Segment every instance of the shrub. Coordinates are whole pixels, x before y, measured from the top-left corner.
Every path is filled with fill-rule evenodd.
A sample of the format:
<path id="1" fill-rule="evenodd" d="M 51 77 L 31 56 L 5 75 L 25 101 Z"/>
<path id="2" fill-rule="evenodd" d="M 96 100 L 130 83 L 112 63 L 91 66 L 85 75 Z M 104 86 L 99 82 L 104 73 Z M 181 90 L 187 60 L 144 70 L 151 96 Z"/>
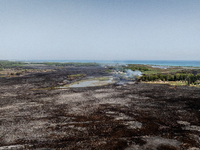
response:
<path id="1" fill-rule="evenodd" d="M 200 80 L 196 80 L 198 81 L 194 81 L 196 82 L 193 84 L 198 85 L 200 84 Z"/>

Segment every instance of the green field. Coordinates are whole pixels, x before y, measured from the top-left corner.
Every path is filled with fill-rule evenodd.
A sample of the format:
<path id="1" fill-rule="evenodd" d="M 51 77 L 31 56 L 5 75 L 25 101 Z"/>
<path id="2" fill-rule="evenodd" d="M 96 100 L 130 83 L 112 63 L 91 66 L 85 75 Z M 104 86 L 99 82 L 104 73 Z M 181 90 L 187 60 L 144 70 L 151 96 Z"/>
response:
<path id="1" fill-rule="evenodd" d="M 128 69 L 130 69 L 134 71 L 137 70 L 141 71 L 143 74 L 149 75 L 162 73 L 163 74 L 171 73 L 175 73 L 184 69 L 186 69 L 182 67 L 178 67 L 170 66 L 166 68 L 168 69 L 161 68 L 160 69 L 158 65 L 158 68 L 154 68 L 150 65 L 133 64 L 127 64 L 129 65 L 123 68 Z M 154 64 L 153 66 L 155 66 Z"/>

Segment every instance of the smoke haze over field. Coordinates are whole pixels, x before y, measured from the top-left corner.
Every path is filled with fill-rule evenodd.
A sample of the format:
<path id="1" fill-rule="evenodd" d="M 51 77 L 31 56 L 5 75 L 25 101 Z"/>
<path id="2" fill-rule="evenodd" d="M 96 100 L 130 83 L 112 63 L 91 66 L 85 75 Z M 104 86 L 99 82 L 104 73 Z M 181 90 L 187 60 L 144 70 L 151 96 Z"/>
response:
<path id="1" fill-rule="evenodd" d="M 139 60 L 199 60 L 200 52 L 200 0 L 181 0 L 177 1 L 171 0 L 152 0 L 148 1 L 134 0 L 84 0 L 85 1 L 77 0 L 42 0 L 44 1 L 37 0 L 33 1 L 29 0 L 0 0 L 0 53 L 1 51 L 0 59 L 29 59 L 36 60 L 40 59 L 53 60 Z"/>
<path id="2" fill-rule="evenodd" d="M 138 70 L 132 71 L 131 69 L 127 69 L 126 74 L 127 77 L 136 76 L 142 76 L 142 72 Z"/>

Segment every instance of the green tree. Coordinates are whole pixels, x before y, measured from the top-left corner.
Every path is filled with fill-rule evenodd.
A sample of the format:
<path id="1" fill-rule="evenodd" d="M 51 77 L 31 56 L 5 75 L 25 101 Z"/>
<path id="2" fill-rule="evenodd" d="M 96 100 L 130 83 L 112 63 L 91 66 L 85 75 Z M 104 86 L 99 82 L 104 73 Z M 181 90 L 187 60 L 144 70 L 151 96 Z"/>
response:
<path id="1" fill-rule="evenodd" d="M 174 81 L 174 75 L 170 75 L 169 80 L 170 81 Z"/>
<path id="2" fill-rule="evenodd" d="M 170 75 L 168 73 L 166 76 L 166 81 L 169 81 L 170 79 Z"/>
<path id="3" fill-rule="evenodd" d="M 162 74 L 158 74 L 158 79 L 162 80 L 162 82 L 164 78 Z"/>
<path id="4" fill-rule="evenodd" d="M 174 79 L 176 81 L 180 80 L 180 73 L 176 73 L 178 74 L 175 74 Z"/>

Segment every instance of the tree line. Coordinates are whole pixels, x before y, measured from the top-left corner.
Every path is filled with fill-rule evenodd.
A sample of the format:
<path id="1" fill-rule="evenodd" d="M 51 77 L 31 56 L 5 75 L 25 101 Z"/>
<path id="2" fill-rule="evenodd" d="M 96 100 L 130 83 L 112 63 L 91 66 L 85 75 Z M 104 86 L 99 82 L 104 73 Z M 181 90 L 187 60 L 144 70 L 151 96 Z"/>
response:
<path id="1" fill-rule="evenodd" d="M 191 85 L 192 83 L 194 84 L 199 84 L 200 76 L 200 74 L 196 74 L 196 75 L 189 73 L 190 74 L 179 73 L 175 73 L 177 74 L 172 75 L 174 74 L 166 74 L 168 75 L 161 74 L 157 74 L 147 75 L 143 74 L 143 76 L 141 78 L 142 81 L 160 81 L 158 80 L 165 81 L 188 81 Z"/>

